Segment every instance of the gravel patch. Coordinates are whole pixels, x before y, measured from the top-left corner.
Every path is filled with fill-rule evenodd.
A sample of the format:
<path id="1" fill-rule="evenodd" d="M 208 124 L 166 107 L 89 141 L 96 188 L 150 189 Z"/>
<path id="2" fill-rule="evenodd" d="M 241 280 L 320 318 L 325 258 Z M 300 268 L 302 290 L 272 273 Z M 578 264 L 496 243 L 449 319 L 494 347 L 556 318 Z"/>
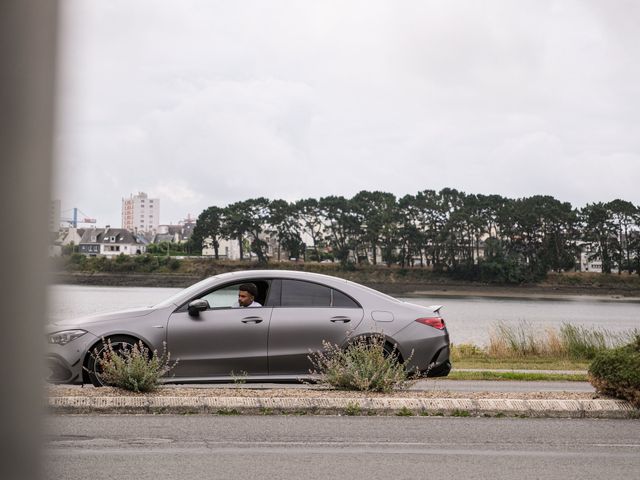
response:
<path id="1" fill-rule="evenodd" d="M 226 386 L 197 388 L 162 386 L 153 392 L 144 394 L 131 392 L 113 387 L 105 387 L 56 385 L 46 387 L 47 397 L 124 397 L 128 396 L 141 397 L 237 397 L 260 398 L 416 398 L 454 398 L 487 399 L 543 400 L 550 399 L 567 400 L 606 399 L 610 398 L 596 393 L 584 392 L 545 391 L 541 392 L 454 392 L 443 389 L 426 391 L 399 390 L 387 394 L 383 393 L 345 391 L 316 386 L 306 386 L 299 388 L 283 388 L 253 389 L 245 387 L 237 388 Z"/>

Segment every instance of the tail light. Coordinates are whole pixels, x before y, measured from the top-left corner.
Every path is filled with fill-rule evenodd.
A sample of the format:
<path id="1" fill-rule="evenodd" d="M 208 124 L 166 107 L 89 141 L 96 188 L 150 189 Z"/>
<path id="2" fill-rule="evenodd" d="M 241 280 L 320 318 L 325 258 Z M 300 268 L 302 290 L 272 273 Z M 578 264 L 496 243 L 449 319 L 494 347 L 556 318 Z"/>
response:
<path id="1" fill-rule="evenodd" d="M 424 318 L 419 318 L 415 320 L 417 322 L 426 325 L 430 326 L 437 329 L 442 330 L 445 328 L 445 324 L 444 320 L 440 317 L 422 317 Z"/>

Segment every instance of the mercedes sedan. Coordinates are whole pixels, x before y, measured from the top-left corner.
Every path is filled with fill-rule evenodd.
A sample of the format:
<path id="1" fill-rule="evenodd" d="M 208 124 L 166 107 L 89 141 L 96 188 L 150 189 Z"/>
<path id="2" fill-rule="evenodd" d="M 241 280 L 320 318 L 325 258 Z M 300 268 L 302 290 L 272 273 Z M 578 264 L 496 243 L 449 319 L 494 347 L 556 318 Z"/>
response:
<path id="1" fill-rule="evenodd" d="M 331 276 L 295 271 L 273 270 L 253 270 L 221 274 L 202 280 L 154 306 L 62 321 L 48 325 L 48 381 L 55 383 L 90 383 L 100 385 L 99 371 L 92 352 L 103 347 L 103 339 L 110 339 L 113 345 L 129 346 L 140 341 L 152 351 L 162 352 L 165 344 L 172 360 L 180 360 L 165 381 L 178 383 L 228 381 L 240 374 L 247 381 L 287 381 L 309 377 L 312 366 L 308 355 L 323 348 L 323 341 L 346 348 L 355 339 L 380 334 L 385 337 L 385 349 L 394 354 L 411 370 L 427 376 L 446 376 L 451 368 L 449 357 L 449 337 L 445 323 L 439 314 L 440 306 L 426 307 L 404 302 L 357 283 Z M 253 308 L 239 306 L 239 286 L 251 284 Z"/>

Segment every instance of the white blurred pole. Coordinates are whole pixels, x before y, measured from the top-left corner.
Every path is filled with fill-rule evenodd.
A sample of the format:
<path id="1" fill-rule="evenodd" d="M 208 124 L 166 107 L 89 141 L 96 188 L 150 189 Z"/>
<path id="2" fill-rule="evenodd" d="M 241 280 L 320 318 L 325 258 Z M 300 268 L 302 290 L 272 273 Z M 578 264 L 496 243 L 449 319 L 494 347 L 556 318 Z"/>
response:
<path id="1" fill-rule="evenodd" d="M 2 161 L 0 173 L 0 270 L 3 276 L 0 291 L 0 381 L 2 385 L 0 400 L 1 458 L 0 479 L 37 479 L 43 476 L 40 450 L 43 396 L 42 384 L 44 344 L 42 327 L 47 314 L 46 302 L 48 223 L 52 162 L 57 16 L 57 2 L 53 0 L 0 0 L 0 154 Z"/>

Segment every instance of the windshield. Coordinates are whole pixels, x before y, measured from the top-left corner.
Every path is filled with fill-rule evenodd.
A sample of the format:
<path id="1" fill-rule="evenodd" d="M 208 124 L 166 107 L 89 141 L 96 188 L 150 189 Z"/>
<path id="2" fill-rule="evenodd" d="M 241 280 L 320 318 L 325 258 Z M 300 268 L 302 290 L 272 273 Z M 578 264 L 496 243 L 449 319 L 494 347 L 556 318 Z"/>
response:
<path id="1" fill-rule="evenodd" d="M 201 289 L 207 284 L 211 283 L 211 280 L 216 277 L 209 277 L 194 284 L 182 290 L 170 297 L 155 305 L 154 304 L 154 308 L 162 308 L 167 307 L 173 304 L 177 306 L 181 303 L 187 298 L 191 296 L 197 292 Z"/>

